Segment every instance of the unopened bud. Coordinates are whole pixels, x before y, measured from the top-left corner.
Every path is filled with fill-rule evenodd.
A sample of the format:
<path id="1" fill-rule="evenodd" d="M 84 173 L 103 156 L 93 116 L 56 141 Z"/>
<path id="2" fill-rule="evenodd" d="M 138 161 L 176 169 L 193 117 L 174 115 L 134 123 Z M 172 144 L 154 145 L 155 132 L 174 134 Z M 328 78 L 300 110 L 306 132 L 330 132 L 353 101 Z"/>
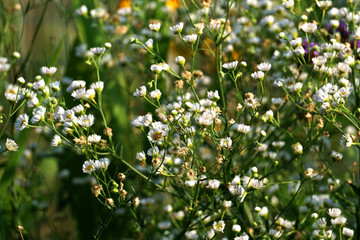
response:
<path id="1" fill-rule="evenodd" d="M 18 52 L 13 52 L 12 55 L 15 59 L 19 59 L 21 56 L 22 55 Z"/>
<path id="2" fill-rule="evenodd" d="M 106 201 L 105 201 L 108 206 L 113 206 L 114 204 L 114 200 L 111 198 L 107 198 Z"/>
<path id="3" fill-rule="evenodd" d="M 125 180 L 126 176 L 125 174 L 121 173 L 120 172 L 117 176 L 120 181 L 121 181 Z"/>

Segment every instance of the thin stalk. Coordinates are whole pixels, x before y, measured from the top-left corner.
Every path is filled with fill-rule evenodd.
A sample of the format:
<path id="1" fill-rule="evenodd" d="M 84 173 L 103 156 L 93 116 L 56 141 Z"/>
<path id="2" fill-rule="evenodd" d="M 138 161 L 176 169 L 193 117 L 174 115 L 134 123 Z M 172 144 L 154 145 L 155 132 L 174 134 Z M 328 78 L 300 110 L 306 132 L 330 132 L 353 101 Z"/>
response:
<path id="1" fill-rule="evenodd" d="M 100 228 L 97 233 L 98 234 L 94 235 L 94 239 L 96 240 L 100 239 L 100 237 L 104 230 L 106 229 L 110 222 L 116 209 L 114 208 L 112 208 L 109 214 L 105 220 L 105 222 L 100 224 Z"/>
<path id="2" fill-rule="evenodd" d="M 37 24 L 33 37 L 31 40 L 28 53 L 27 54 L 22 64 L 19 69 L 18 73 L 21 72 L 23 72 L 26 65 L 27 65 L 27 61 L 28 62 L 35 45 L 36 39 L 40 30 L 40 28 L 44 19 L 45 15 L 47 11 L 48 4 L 50 1 L 51 0 L 46 0 L 45 4 L 41 13 L 39 21 Z M 16 75 L 18 75 L 17 73 Z"/>
<path id="3" fill-rule="evenodd" d="M 222 47 L 220 43 L 216 48 L 216 64 L 218 79 L 220 88 L 221 100 L 222 98 L 223 112 L 225 115 L 226 111 L 226 103 L 224 91 L 223 86 L 223 79 L 220 73 L 222 68 L 221 67 L 221 53 Z"/>
<path id="4" fill-rule="evenodd" d="M 300 184 L 299 188 L 298 189 L 292 198 L 286 206 L 277 216 L 274 220 L 272 224 L 270 225 L 269 229 L 271 229 L 271 228 L 281 216 L 283 213 L 287 211 L 287 210 L 295 199 L 298 194 L 302 188 L 301 188 L 305 182 L 306 180 L 305 178 Z"/>

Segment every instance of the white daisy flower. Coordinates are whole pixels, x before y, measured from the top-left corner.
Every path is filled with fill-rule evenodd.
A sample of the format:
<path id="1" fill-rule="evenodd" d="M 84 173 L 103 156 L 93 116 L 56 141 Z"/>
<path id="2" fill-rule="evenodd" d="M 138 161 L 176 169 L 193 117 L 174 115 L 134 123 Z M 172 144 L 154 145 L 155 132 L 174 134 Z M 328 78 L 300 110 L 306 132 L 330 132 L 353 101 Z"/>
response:
<path id="1" fill-rule="evenodd" d="M 144 43 L 147 48 L 152 49 L 153 47 L 153 41 L 154 43 L 153 39 L 149 38 L 151 39 L 149 39 Z"/>
<path id="2" fill-rule="evenodd" d="M 303 84 L 301 82 L 297 82 L 293 84 L 289 85 L 288 83 L 287 86 L 286 86 L 290 92 L 299 92 L 302 88 Z"/>
<path id="3" fill-rule="evenodd" d="M 68 127 L 70 127 L 75 123 L 77 122 L 77 116 L 76 118 L 75 114 L 73 110 L 66 110 L 62 115 L 62 120 L 64 124 Z"/>
<path id="4" fill-rule="evenodd" d="M 251 126 L 240 123 L 240 124 L 237 125 L 236 130 L 240 133 L 245 134 L 251 131 Z"/>
<path id="5" fill-rule="evenodd" d="M 317 90 L 319 91 L 316 91 L 312 98 L 315 102 L 323 103 L 325 101 L 329 99 L 329 96 L 327 92 L 321 89 Z"/>
<path id="6" fill-rule="evenodd" d="M 163 139 L 167 134 L 169 130 L 168 126 L 159 122 L 155 122 L 151 124 L 151 128 L 148 134 L 148 139 L 152 142 L 159 142 L 163 140 Z"/>
<path id="7" fill-rule="evenodd" d="M 327 59 L 323 56 L 318 56 L 313 58 L 312 57 L 312 61 L 315 65 L 320 66 L 324 65 L 327 61 Z"/>
<path id="8" fill-rule="evenodd" d="M 165 71 L 169 71 L 170 70 L 170 66 L 168 64 L 164 63 L 160 63 L 161 67 L 162 65 L 162 70 Z"/>
<path id="9" fill-rule="evenodd" d="M 218 90 L 213 91 L 215 92 L 211 91 L 207 92 L 207 98 L 213 100 L 219 100 L 220 98 L 218 91 Z"/>
<path id="10" fill-rule="evenodd" d="M 262 62 L 264 63 L 259 63 L 261 64 L 257 65 L 258 70 L 264 72 L 268 72 L 271 68 L 272 65 L 270 63 Z"/>
<path id="11" fill-rule="evenodd" d="M 20 131 L 26 128 L 28 124 L 29 118 L 27 114 L 26 113 L 24 114 L 19 115 L 17 119 L 16 118 L 15 127 L 17 131 Z"/>
<path id="12" fill-rule="evenodd" d="M 164 230 L 169 229 L 171 227 L 172 223 L 169 221 L 161 221 L 163 222 L 159 222 L 157 225 L 158 228 L 163 231 Z"/>
<path id="13" fill-rule="evenodd" d="M 336 161 L 342 161 L 340 160 L 344 157 L 343 156 L 342 154 L 338 152 L 333 150 L 330 155 L 333 160 Z"/>
<path id="14" fill-rule="evenodd" d="M 185 184 L 186 186 L 191 188 L 195 186 L 197 182 L 196 180 L 189 180 L 185 181 Z"/>
<path id="15" fill-rule="evenodd" d="M 257 71 L 251 74 L 251 76 L 255 79 L 262 80 L 264 77 L 264 72 L 260 71 Z"/>
<path id="16" fill-rule="evenodd" d="M 232 141 L 230 137 L 228 137 L 220 140 L 220 145 L 219 143 L 220 148 L 223 148 L 230 149 L 232 145 Z"/>
<path id="17" fill-rule="evenodd" d="M 232 227 L 232 231 L 237 233 L 241 232 L 241 226 L 237 224 L 234 224 Z"/>
<path id="18" fill-rule="evenodd" d="M 88 142 L 93 144 L 96 143 L 100 142 L 101 138 L 101 136 L 96 134 L 91 134 L 93 135 L 89 135 L 88 138 Z"/>
<path id="19" fill-rule="evenodd" d="M 263 187 L 263 182 L 257 179 L 251 179 L 250 183 L 250 187 L 254 189 L 259 189 Z"/>
<path id="20" fill-rule="evenodd" d="M 269 110 L 266 112 L 265 113 L 262 117 L 262 119 L 265 123 L 266 122 L 269 120 L 271 121 L 273 118 L 274 114 L 272 110 Z"/>
<path id="21" fill-rule="evenodd" d="M 43 90 L 45 87 L 46 86 L 45 83 L 44 79 L 41 79 L 33 83 L 33 89 L 38 90 Z"/>
<path id="22" fill-rule="evenodd" d="M 320 8 L 324 10 L 325 10 L 332 6 L 332 1 L 327 0 L 325 1 L 316 1 L 316 3 L 318 6 Z"/>
<path id="23" fill-rule="evenodd" d="M 246 195 L 246 192 L 242 185 L 236 184 L 231 184 L 228 188 L 229 191 L 231 195 L 238 196 L 239 196 L 241 200 L 240 199 L 241 203 L 244 199 Z"/>
<path id="24" fill-rule="evenodd" d="M 209 99 L 201 99 L 200 101 L 200 105 L 205 108 L 208 108 L 212 106 L 213 105 L 213 101 Z"/>
<path id="25" fill-rule="evenodd" d="M 94 100 L 94 99 L 96 95 L 95 89 L 90 89 L 92 88 L 88 89 L 85 93 L 85 98 L 91 101 Z"/>
<path id="26" fill-rule="evenodd" d="M 49 84 L 52 90 L 57 92 L 60 91 L 60 82 L 58 81 L 54 81 L 56 82 L 53 82 Z"/>
<path id="27" fill-rule="evenodd" d="M 262 217 L 266 217 L 268 214 L 268 209 L 265 205 L 264 207 L 262 207 L 259 213 L 260 216 Z"/>
<path id="28" fill-rule="evenodd" d="M 89 160 L 85 161 L 82 167 L 83 172 L 89 174 L 90 174 L 94 171 L 96 170 L 95 163 L 93 160 Z"/>
<path id="29" fill-rule="evenodd" d="M 19 77 L 17 80 L 18 83 L 23 84 L 25 83 L 25 79 L 23 77 Z"/>
<path id="30" fill-rule="evenodd" d="M 341 87 L 334 95 L 334 99 L 342 98 L 345 99 L 349 97 L 351 93 L 352 89 L 347 87 Z"/>
<path id="31" fill-rule="evenodd" d="M 75 106 L 70 110 L 72 110 L 76 113 L 82 113 L 84 110 L 84 108 L 82 104 L 78 104 L 80 105 Z"/>
<path id="32" fill-rule="evenodd" d="M 65 90 L 69 93 L 71 93 L 75 90 L 81 88 L 85 88 L 86 84 L 87 83 L 83 80 L 76 80 L 72 81 L 68 88 Z"/>
<path id="33" fill-rule="evenodd" d="M 343 148 L 347 148 L 351 147 L 351 146 L 353 143 L 353 141 L 351 136 L 348 132 L 347 134 L 343 135 L 341 139 L 340 140 L 340 144 Z"/>
<path id="34" fill-rule="evenodd" d="M 162 93 L 161 92 L 159 89 L 157 89 L 151 92 L 150 93 L 151 98 L 153 98 L 157 100 L 159 100 L 161 96 Z"/>
<path id="35" fill-rule="evenodd" d="M 357 27 L 355 33 L 355 38 L 356 40 L 360 40 L 360 27 Z"/>
<path id="36" fill-rule="evenodd" d="M 350 82 L 350 81 L 344 78 L 341 78 L 339 81 L 340 86 L 342 86 L 346 88 L 347 88 L 351 87 Z"/>
<path id="37" fill-rule="evenodd" d="M 173 34 L 181 33 L 182 29 L 183 29 L 184 23 L 182 22 L 179 23 L 169 28 L 171 32 L 175 33 Z"/>
<path id="38" fill-rule="evenodd" d="M 56 110 L 53 115 L 53 119 L 56 120 L 62 121 L 63 115 L 65 112 L 64 108 L 60 106 L 56 109 Z"/>
<path id="39" fill-rule="evenodd" d="M 305 49 L 301 46 L 297 47 L 294 49 L 294 51 L 296 56 L 303 56 L 305 53 Z"/>
<path id="40" fill-rule="evenodd" d="M 33 116 L 31 120 L 31 123 L 37 123 L 41 121 L 43 119 L 46 112 L 46 108 L 42 106 L 38 106 L 40 107 L 35 108 L 32 113 L 33 113 Z"/>
<path id="41" fill-rule="evenodd" d="M 94 55 L 98 55 L 99 56 L 105 53 L 106 49 L 105 47 L 93 47 L 95 48 L 90 48 L 90 53 L 91 51 Z"/>
<path id="42" fill-rule="evenodd" d="M 234 238 L 234 240 L 249 240 L 249 236 L 245 233 L 241 234 L 243 235 Z"/>
<path id="43" fill-rule="evenodd" d="M 203 34 L 204 25 L 205 24 L 201 22 L 199 23 L 198 23 L 194 25 L 197 33 L 199 35 Z"/>
<path id="44" fill-rule="evenodd" d="M 211 19 L 209 25 L 210 29 L 213 29 L 211 30 L 216 31 L 220 29 L 221 25 L 221 20 L 219 19 Z"/>
<path id="45" fill-rule="evenodd" d="M 9 138 L 7 138 L 5 145 L 7 150 L 10 151 L 17 151 L 19 146 L 17 145 L 15 141 Z"/>
<path id="46" fill-rule="evenodd" d="M 285 146 L 285 142 L 283 141 L 274 141 L 273 143 L 272 141 L 272 146 L 276 148 L 280 148 L 279 149 Z"/>
<path id="47" fill-rule="evenodd" d="M 199 237 L 196 230 L 193 230 L 185 232 L 186 239 L 187 238 L 193 240 L 195 240 L 199 238 Z"/>
<path id="48" fill-rule="evenodd" d="M 248 108 L 256 109 L 257 106 L 259 106 L 259 104 L 255 98 L 246 98 L 244 102 L 245 107 Z"/>
<path id="49" fill-rule="evenodd" d="M 90 12 L 91 18 L 95 19 L 99 19 L 104 17 L 107 12 L 106 9 L 102 8 L 98 8 L 90 10 Z"/>
<path id="50" fill-rule="evenodd" d="M 343 225 L 347 222 L 347 218 L 344 217 L 344 216 L 340 216 L 332 219 L 331 220 L 332 225 Z"/>
<path id="51" fill-rule="evenodd" d="M 314 23 L 310 23 L 306 22 L 308 23 L 304 23 L 301 27 L 302 30 L 307 33 L 312 33 L 316 31 L 317 29 L 317 25 Z"/>
<path id="52" fill-rule="evenodd" d="M 220 181 L 216 179 L 212 179 L 208 181 L 208 183 L 207 187 L 210 189 L 214 190 L 218 189 L 220 185 Z"/>
<path id="53" fill-rule="evenodd" d="M 18 100 L 22 99 L 24 94 L 23 92 L 17 85 L 9 84 L 5 92 L 5 98 L 9 101 L 14 102 L 18 102 Z"/>
<path id="54" fill-rule="evenodd" d="M 344 227 L 342 231 L 342 234 L 345 236 L 349 238 L 353 237 L 354 233 L 354 230 L 350 229 L 351 228 Z"/>
<path id="55" fill-rule="evenodd" d="M 225 222 L 222 220 L 218 222 L 215 221 L 213 224 L 213 229 L 216 231 L 214 232 L 219 232 L 223 233 L 224 231 L 225 226 Z"/>
<path id="56" fill-rule="evenodd" d="M 279 106 L 285 101 L 281 98 L 271 98 L 272 105 L 273 103 L 275 106 Z"/>
<path id="57" fill-rule="evenodd" d="M 94 163 L 96 170 L 106 170 L 108 167 L 110 163 L 110 159 L 106 158 L 102 158 L 100 159 L 95 161 Z"/>
<path id="58" fill-rule="evenodd" d="M 140 152 L 139 151 L 136 155 L 136 158 L 137 160 L 142 162 L 146 160 L 146 155 L 144 151 Z"/>
<path id="59" fill-rule="evenodd" d="M 275 229 L 270 229 L 269 231 L 269 235 L 270 235 L 276 238 L 280 238 L 282 234 L 283 233 Z"/>
<path id="60" fill-rule="evenodd" d="M 341 210 L 338 208 L 332 208 L 328 209 L 328 212 L 327 212 L 330 217 L 335 218 L 340 216 L 341 214 Z"/>
<path id="61" fill-rule="evenodd" d="M 185 59 L 183 56 L 178 56 L 175 58 L 175 62 L 180 65 L 184 65 L 186 60 Z"/>
<path id="62" fill-rule="evenodd" d="M 209 126 L 213 123 L 215 118 L 217 115 L 216 111 L 208 109 L 206 109 L 203 113 L 197 120 L 197 122 L 201 125 L 205 126 Z"/>
<path id="63" fill-rule="evenodd" d="M 90 88 L 95 90 L 97 92 L 102 92 L 102 91 L 104 87 L 104 82 L 100 81 L 93 83 L 90 85 Z"/>
<path id="64" fill-rule="evenodd" d="M 321 218 L 317 220 L 316 223 L 318 226 L 318 227 L 323 228 L 325 228 L 327 224 L 326 219 L 327 218 Z"/>
<path id="65" fill-rule="evenodd" d="M 71 96 L 76 99 L 83 99 L 85 98 L 86 90 L 85 88 L 80 88 L 76 90 L 71 93 Z"/>
<path id="66" fill-rule="evenodd" d="M 161 27 L 161 23 L 159 22 L 155 23 L 149 24 L 150 31 L 151 30 L 155 32 L 158 32 L 159 31 Z"/>
<path id="67" fill-rule="evenodd" d="M 193 43 L 191 44 L 195 43 L 196 39 L 197 40 L 198 35 L 196 34 L 190 34 L 192 35 L 187 35 L 183 37 L 183 40 L 188 43 Z"/>
<path id="68" fill-rule="evenodd" d="M 78 118 L 78 124 L 82 126 L 83 127 L 87 128 L 91 127 L 94 123 L 95 118 L 94 115 L 90 114 L 88 115 L 83 115 Z"/>
<path id="69" fill-rule="evenodd" d="M 57 68 L 55 67 L 48 67 L 44 66 L 40 68 L 40 72 L 42 75 L 46 75 L 51 76 L 57 71 Z"/>
<path id="70" fill-rule="evenodd" d="M 142 97 L 146 95 L 146 86 L 140 86 L 142 87 L 137 88 L 133 95 L 136 97 Z"/>
<path id="71" fill-rule="evenodd" d="M 152 115 L 149 113 L 144 116 L 139 116 L 135 119 L 133 120 L 131 124 L 135 127 L 148 127 L 152 122 Z"/>
<path id="72" fill-rule="evenodd" d="M 321 114 L 326 114 L 331 107 L 330 103 L 329 102 L 325 102 L 320 106 L 319 111 Z"/>
<path id="73" fill-rule="evenodd" d="M 159 64 L 154 64 L 150 66 L 150 70 L 156 74 L 160 73 L 163 69 L 163 66 Z"/>
<path id="74" fill-rule="evenodd" d="M 299 37 L 295 39 L 290 41 L 290 45 L 293 47 L 297 47 L 301 46 L 302 42 L 302 38 Z"/>
<path id="75" fill-rule="evenodd" d="M 223 204 L 223 208 L 228 209 L 229 208 L 233 205 L 232 201 L 224 201 Z"/>
<path id="76" fill-rule="evenodd" d="M 221 66 L 224 68 L 230 70 L 232 70 L 236 68 L 238 64 L 238 61 L 236 61 L 238 60 L 227 63 L 225 63 Z"/>
<path id="77" fill-rule="evenodd" d="M 6 72 L 10 69 L 10 65 L 8 62 L 7 64 L 8 60 L 8 59 L 4 57 L 0 57 L 0 72 Z"/>
<path id="78" fill-rule="evenodd" d="M 56 147 L 60 145 L 62 141 L 61 137 L 57 134 L 55 135 L 54 136 L 51 142 L 51 146 Z"/>
<path id="79" fill-rule="evenodd" d="M 77 10 L 76 8 L 75 14 L 81 16 L 86 16 L 88 13 L 88 8 L 84 5 L 80 6 Z"/>

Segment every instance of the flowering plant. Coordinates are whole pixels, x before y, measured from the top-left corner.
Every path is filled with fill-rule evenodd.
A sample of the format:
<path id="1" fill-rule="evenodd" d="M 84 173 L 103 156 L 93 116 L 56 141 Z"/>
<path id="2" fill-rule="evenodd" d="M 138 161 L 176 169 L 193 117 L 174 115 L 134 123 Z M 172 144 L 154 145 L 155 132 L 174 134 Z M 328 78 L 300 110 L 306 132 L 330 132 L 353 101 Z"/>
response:
<path id="1" fill-rule="evenodd" d="M 28 58 L 22 59 L 19 52 L 12 52 L 13 62 L 6 57 L 0 58 L 0 71 L 3 82 L 4 103 L 3 126 L 0 136 L 5 143 L 2 153 L 6 161 L 0 190 L 12 189 L 13 195 L 30 196 L 32 189 L 21 191 L 19 187 L 26 184 L 16 182 L 15 169 L 21 169 L 21 174 L 36 161 L 30 160 L 22 166 L 17 165 L 25 154 L 26 142 L 35 140 L 28 134 L 38 132 L 43 142 L 48 142 L 52 147 L 48 154 L 59 159 L 70 156 L 75 171 L 87 177 L 73 179 L 72 184 L 91 184 L 95 209 L 103 209 L 107 215 L 89 235 L 82 233 L 78 235 L 111 238 L 112 223 L 123 223 L 129 219 L 135 223 L 132 227 L 122 225 L 121 237 L 157 239 L 219 239 L 223 238 L 244 239 L 343 239 L 358 238 L 360 233 L 359 166 L 359 104 L 360 98 L 358 77 L 360 44 L 358 2 L 350 1 L 335 7 L 331 1 L 231 1 L 167 1 L 159 3 L 144 1 L 119 1 L 116 11 L 97 4 L 88 12 L 88 6 L 82 5 L 75 10 L 76 28 L 88 29 L 88 43 L 84 41 L 86 34 L 79 33 L 80 44 L 75 44 L 71 59 L 66 67 L 55 64 L 63 44 L 61 40 L 53 62 L 57 67 L 40 67 L 40 73 L 31 82 L 30 74 L 23 70 L 11 75 L 11 70 L 28 64 Z M 31 226 L 21 214 L 17 218 L 19 235 L 31 236 Z M 43 212 L 52 210 L 37 202 L 35 206 Z M 13 199 L 1 194 L 0 203 L 8 203 Z M 70 174 L 65 166 L 60 172 L 63 180 Z M 93 31 L 101 32 L 101 39 L 96 41 Z M 34 150 L 27 155 L 45 157 Z M 63 149 L 74 149 L 76 157 Z M 121 214 L 126 218 L 115 218 Z"/>

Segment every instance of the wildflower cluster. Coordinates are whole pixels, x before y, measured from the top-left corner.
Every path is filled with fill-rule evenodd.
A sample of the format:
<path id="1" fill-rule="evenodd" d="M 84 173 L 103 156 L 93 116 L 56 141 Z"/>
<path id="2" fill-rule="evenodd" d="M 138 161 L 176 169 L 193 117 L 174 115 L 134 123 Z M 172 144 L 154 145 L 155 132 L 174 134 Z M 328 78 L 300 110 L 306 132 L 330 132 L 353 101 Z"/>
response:
<path id="1" fill-rule="evenodd" d="M 105 222 L 99 225 L 95 238 L 100 238 L 114 214 L 128 214 L 136 224 L 132 237 L 155 239 L 212 239 L 225 237 L 230 239 L 356 239 L 360 235 L 359 166 L 360 111 L 359 73 L 360 17 L 356 2 L 348 1 L 338 8 L 331 1 L 297 2 L 291 1 L 211 1 L 193 2 L 168 0 L 159 2 L 120 1 L 116 11 L 101 6 L 90 10 L 84 4 L 75 10 L 76 20 L 91 25 L 92 29 L 102 32 L 105 44 L 92 47 L 86 41 L 74 47 L 74 56 L 90 74 L 80 80 L 63 77 L 56 67 L 40 67 L 40 74 L 32 80 L 25 76 L 6 82 L 2 93 L 9 108 L 0 137 L 5 143 L 4 155 L 11 155 L 22 147 L 16 143 L 21 135 L 35 128 L 41 130 L 51 146 L 58 149 L 71 148 L 82 157 L 77 170 L 90 179 L 93 196 L 109 211 Z M 13 53 L 13 61 L 0 57 L 0 77 L 9 80 L 8 74 L 20 55 Z M 162 12 L 147 17 L 145 12 L 156 12 L 161 6 Z M 15 132 L 5 130 L 12 120 Z"/>

